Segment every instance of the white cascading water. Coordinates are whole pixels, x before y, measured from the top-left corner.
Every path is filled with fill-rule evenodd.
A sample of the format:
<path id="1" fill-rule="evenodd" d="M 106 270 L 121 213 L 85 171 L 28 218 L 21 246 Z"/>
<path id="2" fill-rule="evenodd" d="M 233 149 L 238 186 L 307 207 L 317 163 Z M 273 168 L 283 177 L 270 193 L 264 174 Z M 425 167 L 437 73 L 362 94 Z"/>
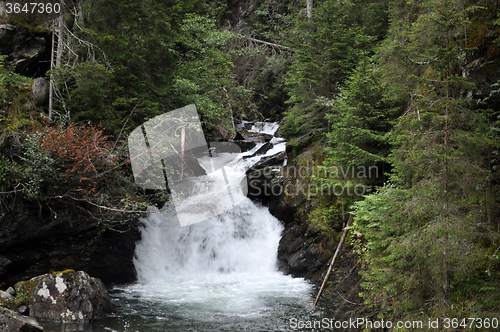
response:
<path id="1" fill-rule="evenodd" d="M 251 129 L 248 131 L 253 132 L 265 134 L 274 135 L 279 128 L 280 127 L 278 122 L 255 122 L 254 124 L 253 122 Z"/>
<path id="2" fill-rule="evenodd" d="M 262 275 L 276 272 L 276 254 L 281 232 L 283 228 L 278 220 L 269 214 L 266 208 L 257 206 L 247 198 L 243 202 L 233 209 L 221 215 L 187 227 L 180 227 L 173 207 L 169 207 L 166 211 L 155 211 L 148 218 L 143 220 L 145 226 L 142 232 L 142 240 L 137 246 L 135 264 L 140 282 L 145 283 L 174 278 L 181 282 L 202 275 L 212 277 L 220 276 L 224 279 L 228 274 L 237 274 L 246 273 Z"/>
<path id="3" fill-rule="evenodd" d="M 180 227 L 173 207 L 169 207 L 164 211 L 156 210 L 143 220 L 142 241 L 137 245 L 136 252 L 135 265 L 140 283 L 133 286 L 128 291 L 139 292 L 140 296 L 153 301 L 170 302 L 178 306 L 195 306 L 192 310 L 197 313 L 199 319 L 210 319 L 215 313 L 228 315 L 258 315 L 272 303 L 308 298 L 311 286 L 302 279 L 294 279 L 277 271 L 277 249 L 283 227 L 279 221 L 264 207 L 257 205 L 247 198 L 233 209 L 221 215 L 199 223 L 185 227 Z"/>
<path id="4" fill-rule="evenodd" d="M 171 317 L 164 312 L 171 311 L 173 316 L 182 320 L 217 323 L 221 320 L 261 319 L 276 316 L 277 308 L 294 308 L 307 306 L 310 301 L 311 285 L 302 279 L 286 276 L 277 270 L 277 250 L 283 227 L 279 220 L 270 214 L 267 208 L 256 204 L 245 196 L 238 205 L 225 213 L 207 220 L 184 227 L 180 226 L 173 204 L 168 204 L 161 210 L 153 209 L 148 217 L 143 219 L 142 240 L 136 245 L 136 256 L 134 262 L 139 282 L 123 289 L 128 298 L 136 298 L 155 303 L 163 308 L 152 315 Z M 277 138 L 274 153 L 284 150 L 284 143 Z M 249 158 L 244 163 L 244 167 L 249 168 L 259 158 Z M 262 131 L 274 131 L 273 126 L 263 126 Z M 251 154 L 261 146 L 259 144 L 255 149 L 239 156 Z M 200 164 L 206 168 L 209 163 L 200 159 Z M 206 177 L 200 177 L 197 181 L 208 181 Z M 234 162 L 234 166 L 241 167 L 242 163 Z"/>

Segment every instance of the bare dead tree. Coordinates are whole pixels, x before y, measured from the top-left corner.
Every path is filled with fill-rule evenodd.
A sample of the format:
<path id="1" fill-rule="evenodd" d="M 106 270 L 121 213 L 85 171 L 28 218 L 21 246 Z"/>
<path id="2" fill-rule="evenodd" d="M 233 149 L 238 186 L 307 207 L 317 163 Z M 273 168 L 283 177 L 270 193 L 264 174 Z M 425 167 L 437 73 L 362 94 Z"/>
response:
<path id="1" fill-rule="evenodd" d="M 314 0 L 306 0 L 306 12 L 307 18 L 311 19 L 312 17 L 313 1 Z"/>

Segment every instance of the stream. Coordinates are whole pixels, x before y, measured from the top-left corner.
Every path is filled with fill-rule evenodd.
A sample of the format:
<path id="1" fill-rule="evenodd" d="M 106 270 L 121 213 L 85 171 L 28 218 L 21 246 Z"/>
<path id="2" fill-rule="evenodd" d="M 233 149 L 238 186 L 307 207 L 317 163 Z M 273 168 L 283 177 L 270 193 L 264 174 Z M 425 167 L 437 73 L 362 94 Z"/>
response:
<path id="1" fill-rule="evenodd" d="M 123 332 L 149 331 L 292 331 L 291 319 L 303 320 L 319 320 L 328 316 L 323 308 L 313 308 L 315 291 L 309 281 L 284 275 L 277 268 L 277 251 L 283 227 L 280 221 L 270 214 L 267 208 L 245 197 L 237 205 L 228 211 L 204 221 L 181 228 L 176 210 L 172 203 L 166 203 L 162 209 L 151 208 L 149 216 L 142 219 L 142 239 L 137 245 L 134 263 L 139 280 L 133 284 L 112 287 L 110 294 L 116 307 L 115 313 L 105 318 L 96 320 L 90 324 L 43 324 L 46 331 L 102 331 Z M 282 139 L 273 138 L 274 147 L 261 156 L 246 158 L 243 164 L 246 170 L 262 158 L 284 150 L 285 145 Z M 252 126 L 251 130 L 257 133 L 275 134 L 277 124 L 263 124 L 258 127 Z M 238 160 L 242 161 L 244 156 L 251 156 L 263 145 L 258 143 L 253 149 L 242 154 Z M 202 166 L 210 163 L 200 162 Z"/>

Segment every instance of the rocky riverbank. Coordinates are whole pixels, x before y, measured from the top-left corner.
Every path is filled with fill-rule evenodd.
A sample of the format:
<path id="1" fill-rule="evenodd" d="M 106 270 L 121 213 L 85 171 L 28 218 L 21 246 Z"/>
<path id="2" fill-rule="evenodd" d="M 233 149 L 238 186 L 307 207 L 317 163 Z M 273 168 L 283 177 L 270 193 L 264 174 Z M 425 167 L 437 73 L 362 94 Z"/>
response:
<path id="1" fill-rule="evenodd" d="M 299 172 L 293 172 L 301 166 L 292 161 L 285 166 L 278 164 L 271 165 L 249 174 L 249 183 L 258 188 L 253 190 L 258 193 L 257 199 L 268 204 L 270 212 L 284 223 L 285 228 L 278 249 L 278 258 L 279 268 L 283 273 L 298 277 L 306 278 L 319 288 L 324 278 L 334 252 L 339 242 L 340 236 L 333 238 L 310 220 L 310 213 L 317 201 L 306 196 L 308 190 L 303 190 L 310 178 L 300 176 Z M 359 314 L 364 308 L 363 301 L 358 295 L 361 291 L 360 286 L 361 278 L 358 273 L 359 267 L 355 254 L 347 243 L 343 246 L 335 263 L 334 268 L 320 302 L 324 301 L 330 306 L 336 308 L 335 313 L 341 317 L 349 317 L 354 310 Z M 287 160 L 293 160 L 290 150 Z M 342 228 L 342 223 L 339 219 L 339 232 Z"/>
<path id="2" fill-rule="evenodd" d="M 0 209 L 0 218 L 2 225 L 0 232 L 0 287 L 6 287 L 20 280 L 25 280 L 48 272 L 52 270 L 61 270 L 72 269 L 85 271 L 101 279 L 106 283 L 120 283 L 133 282 L 136 278 L 132 260 L 135 248 L 135 244 L 140 238 L 138 221 L 133 221 L 122 225 L 118 224 L 111 230 L 95 222 L 90 221 L 81 212 L 86 206 L 63 201 L 49 206 L 41 206 L 36 202 L 13 196 L 3 201 L 3 205 Z"/>

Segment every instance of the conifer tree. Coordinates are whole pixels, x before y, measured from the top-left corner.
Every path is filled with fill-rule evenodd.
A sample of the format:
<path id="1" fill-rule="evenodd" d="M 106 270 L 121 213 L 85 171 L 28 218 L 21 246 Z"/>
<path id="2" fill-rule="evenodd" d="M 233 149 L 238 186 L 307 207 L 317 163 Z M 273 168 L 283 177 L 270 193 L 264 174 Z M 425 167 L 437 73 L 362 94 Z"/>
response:
<path id="1" fill-rule="evenodd" d="M 394 173 L 389 184 L 376 194 L 370 195 L 362 202 L 357 203 L 355 230 L 364 237 L 365 245 L 358 247 L 366 260 L 368 269 L 363 273 L 366 280 L 364 296 L 368 304 L 380 306 L 396 315 L 417 314 L 422 312 L 422 302 L 427 304 L 423 312 L 430 315 L 450 314 L 450 303 L 461 294 L 473 304 L 463 310 L 471 314 L 480 295 L 478 289 L 468 292 L 463 290 L 463 285 L 472 282 L 479 282 L 481 261 L 487 256 L 483 240 L 494 238 L 488 216 L 491 212 L 488 202 L 493 193 L 487 188 L 488 166 L 486 156 L 490 144 L 487 125 L 479 112 L 473 110 L 472 103 L 462 92 L 474 88 L 461 73 L 466 52 L 464 31 L 467 31 L 468 17 L 474 8 L 456 0 L 433 0 L 424 2 L 397 2 L 392 9 L 393 27 L 388 45 L 400 38 L 405 42 L 397 47 L 398 63 L 406 62 L 406 71 L 414 74 L 405 81 L 406 88 L 411 88 L 407 107 L 389 136 L 395 147 L 391 156 Z M 415 12 L 410 22 L 400 21 L 402 12 Z"/>
<path id="2" fill-rule="evenodd" d="M 296 58 L 291 66 L 292 70 L 287 80 L 291 97 L 288 103 L 293 104 L 286 117 L 287 122 L 284 127 L 284 133 L 292 139 L 290 144 L 299 147 L 319 137 L 328 130 L 328 123 L 325 119 L 325 115 L 328 110 L 328 101 L 340 92 L 343 83 L 360 58 L 361 53 L 367 46 L 372 38 L 363 32 L 362 18 L 359 11 L 361 7 L 360 2 L 335 2 L 326 1 L 320 4 L 315 4 L 311 18 L 304 18 L 299 23 L 290 43 L 296 51 Z"/>
<path id="3" fill-rule="evenodd" d="M 401 108 L 401 101 L 389 96 L 384 96 L 384 92 L 379 83 L 379 74 L 378 64 L 371 59 L 365 58 L 360 62 L 347 82 L 343 91 L 336 99 L 331 102 L 331 110 L 326 116 L 331 124 L 331 130 L 327 136 L 331 146 L 327 149 L 329 153 L 327 163 L 332 165 L 355 166 L 363 166 L 367 167 L 387 163 L 391 145 L 387 142 L 386 135 L 393 125 L 393 121 Z"/>

